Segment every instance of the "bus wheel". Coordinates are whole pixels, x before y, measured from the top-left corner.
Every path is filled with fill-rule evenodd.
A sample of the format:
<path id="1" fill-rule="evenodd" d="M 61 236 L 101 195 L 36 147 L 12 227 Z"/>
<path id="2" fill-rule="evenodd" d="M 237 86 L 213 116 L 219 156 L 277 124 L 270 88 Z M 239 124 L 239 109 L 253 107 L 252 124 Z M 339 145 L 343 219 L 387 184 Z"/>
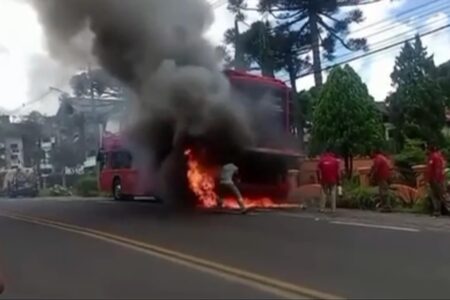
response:
<path id="1" fill-rule="evenodd" d="M 117 201 L 123 200 L 122 189 L 121 182 L 119 178 L 115 178 L 113 182 L 112 193 L 114 200 L 119 200 Z"/>

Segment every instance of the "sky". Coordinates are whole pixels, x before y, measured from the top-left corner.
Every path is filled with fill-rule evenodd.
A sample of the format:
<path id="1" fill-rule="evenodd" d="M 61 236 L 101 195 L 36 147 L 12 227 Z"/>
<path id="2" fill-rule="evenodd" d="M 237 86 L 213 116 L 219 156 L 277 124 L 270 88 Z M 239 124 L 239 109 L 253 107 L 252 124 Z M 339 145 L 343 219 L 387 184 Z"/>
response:
<path id="1" fill-rule="evenodd" d="M 49 87 L 55 87 L 64 91 L 69 90 L 68 79 L 76 71 L 60 65 L 48 57 L 42 31 L 35 12 L 24 0 L 0 0 L 0 90 L 2 91 L 0 99 L 0 112 L 7 111 L 13 114 L 24 114 L 36 109 L 46 114 L 54 114 L 57 108 L 59 92 L 54 90 L 49 93 Z M 417 32 L 422 33 L 450 23 L 450 3 L 446 0 L 383 0 L 377 3 L 361 6 L 365 19 L 363 23 L 351 26 L 349 34 L 352 38 L 367 36 L 370 50 L 375 50 L 391 43 L 410 38 Z M 378 101 L 382 101 L 391 90 L 390 74 L 393 68 L 396 56 L 400 50 L 400 46 L 350 63 L 360 75 L 367 85 L 372 96 Z M 226 0 L 208 0 L 218 6 L 214 11 L 215 21 L 205 36 L 216 46 L 223 42 L 223 33 L 233 25 L 233 16 L 226 10 Z M 450 30 L 446 29 L 422 39 L 430 54 L 434 54 L 435 63 L 439 64 L 450 59 Z M 357 56 L 358 54 L 345 52 L 341 46 L 337 51 L 335 63 Z M 313 76 L 306 76 L 298 81 L 298 89 L 307 89 L 313 85 Z M 247 24 L 260 17 L 255 14 L 249 14 Z M 249 6 L 254 6 L 257 0 L 249 0 Z M 246 26 L 241 23 L 241 27 L 244 31 Z M 420 5 L 421 9 L 411 10 Z M 330 65 L 330 62 L 324 62 L 325 65 Z M 286 75 L 280 74 L 283 80 Z"/>

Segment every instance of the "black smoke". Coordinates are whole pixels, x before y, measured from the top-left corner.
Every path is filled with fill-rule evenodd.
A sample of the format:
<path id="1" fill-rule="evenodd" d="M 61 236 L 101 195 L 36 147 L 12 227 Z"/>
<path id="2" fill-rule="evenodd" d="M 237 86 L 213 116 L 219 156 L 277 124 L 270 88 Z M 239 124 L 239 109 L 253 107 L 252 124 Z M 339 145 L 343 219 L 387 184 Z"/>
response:
<path id="1" fill-rule="evenodd" d="M 212 24 L 213 16 L 210 5 L 202 0 L 32 0 L 44 30 L 48 48 L 53 57 L 66 64 L 79 64 L 83 59 L 88 60 L 93 56 L 99 65 L 134 91 L 135 95 L 129 138 L 140 147 L 144 147 L 152 159 L 152 166 L 158 175 L 160 191 L 164 197 L 179 198 L 178 192 L 183 191 L 186 186 L 183 164 L 183 152 L 186 147 L 207 147 L 214 157 L 208 159 L 218 162 L 226 161 L 243 148 L 252 145 L 253 137 L 243 109 L 231 99 L 229 83 L 220 71 L 214 47 L 203 37 L 206 29 Z"/>

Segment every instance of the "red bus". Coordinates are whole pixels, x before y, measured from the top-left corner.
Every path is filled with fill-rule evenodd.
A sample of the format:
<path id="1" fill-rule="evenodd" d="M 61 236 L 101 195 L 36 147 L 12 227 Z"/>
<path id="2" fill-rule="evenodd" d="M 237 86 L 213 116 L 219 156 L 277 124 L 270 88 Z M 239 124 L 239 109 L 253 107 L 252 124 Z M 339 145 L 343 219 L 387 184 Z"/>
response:
<path id="1" fill-rule="evenodd" d="M 286 149 L 282 146 L 271 146 L 263 143 L 267 138 L 263 136 L 260 143 L 261 147 L 249 149 L 243 154 L 237 162 L 241 179 L 240 188 L 254 195 L 278 197 L 285 197 L 288 190 L 287 178 L 288 174 L 288 169 L 297 167 L 297 163 L 300 156 L 298 152 Z M 99 178 L 100 189 L 105 192 L 111 192 L 114 198 L 118 200 L 131 198 L 135 196 L 152 196 L 152 184 L 156 184 L 147 175 L 140 174 L 133 164 L 133 158 L 130 152 L 125 147 L 119 135 L 105 135 L 103 139 L 103 148 L 99 153 L 98 161 L 100 165 Z M 261 99 L 265 95 L 270 94 L 271 119 L 266 120 L 262 126 L 267 126 L 267 128 L 258 128 L 263 132 L 276 128 L 275 136 L 287 135 L 293 132 L 293 102 L 291 89 L 283 82 L 274 78 L 260 76 L 233 70 L 227 70 L 223 72 L 229 80 L 233 91 L 237 96 L 242 95 L 248 105 L 253 106 L 255 99 Z M 260 164 L 263 159 L 264 164 Z"/>

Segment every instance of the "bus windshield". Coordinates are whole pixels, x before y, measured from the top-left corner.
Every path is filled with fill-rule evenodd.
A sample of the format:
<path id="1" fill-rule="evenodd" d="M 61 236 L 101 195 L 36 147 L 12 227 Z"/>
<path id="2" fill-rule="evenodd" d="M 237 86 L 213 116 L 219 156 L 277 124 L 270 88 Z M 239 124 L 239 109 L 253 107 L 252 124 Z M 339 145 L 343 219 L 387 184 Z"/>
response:
<path id="1" fill-rule="evenodd" d="M 286 116 L 285 105 L 287 93 L 285 87 L 261 82 L 256 82 L 252 80 L 230 79 L 234 95 L 238 96 L 240 101 L 249 107 L 255 108 L 255 104 L 259 105 L 259 108 L 264 109 L 266 117 L 268 117 L 272 124 L 277 124 L 284 128 L 286 123 Z"/>

